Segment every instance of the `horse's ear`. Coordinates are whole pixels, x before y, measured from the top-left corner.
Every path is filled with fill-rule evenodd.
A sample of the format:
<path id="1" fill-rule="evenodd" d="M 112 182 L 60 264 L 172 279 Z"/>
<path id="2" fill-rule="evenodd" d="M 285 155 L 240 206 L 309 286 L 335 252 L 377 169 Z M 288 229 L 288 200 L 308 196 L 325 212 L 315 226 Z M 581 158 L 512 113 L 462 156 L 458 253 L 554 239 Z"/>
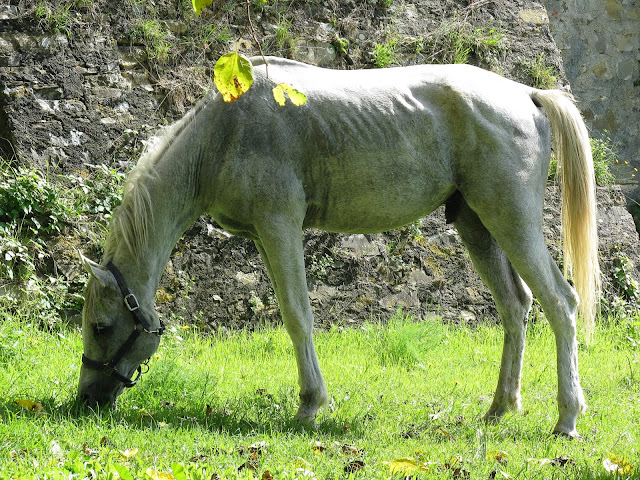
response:
<path id="1" fill-rule="evenodd" d="M 106 287 L 110 287 L 116 289 L 118 288 L 117 282 L 115 278 L 111 272 L 105 268 L 95 262 L 80 254 L 80 257 L 83 264 L 88 273 L 92 276 L 99 282 L 101 286 Z"/>

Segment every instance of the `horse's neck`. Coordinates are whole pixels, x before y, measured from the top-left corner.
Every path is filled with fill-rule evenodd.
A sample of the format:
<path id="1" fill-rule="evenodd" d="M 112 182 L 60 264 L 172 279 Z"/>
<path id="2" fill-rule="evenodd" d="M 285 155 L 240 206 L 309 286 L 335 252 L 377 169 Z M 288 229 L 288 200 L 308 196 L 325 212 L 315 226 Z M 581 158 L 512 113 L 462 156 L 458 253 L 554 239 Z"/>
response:
<path id="1" fill-rule="evenodd" d="M 198 177 L 187 157 L 173 160 L 169 155 L 164 155 L 150 173 L 144 176 L 141 180 L 148 193 L 149 209 L 145 218 L 139 220 L 147 223 L 147 231 L 146 240 L 136 252 L 132 252 L 129 245 L 122 241 L 117 243 L 113 257 L 114 262 L 135 289 L 141 301 L 151 304 L 154 300 L 157 287 L 172 250 L 176 243 L 184 232 L 204 210 L 195 194 L 193 179 Z"/>

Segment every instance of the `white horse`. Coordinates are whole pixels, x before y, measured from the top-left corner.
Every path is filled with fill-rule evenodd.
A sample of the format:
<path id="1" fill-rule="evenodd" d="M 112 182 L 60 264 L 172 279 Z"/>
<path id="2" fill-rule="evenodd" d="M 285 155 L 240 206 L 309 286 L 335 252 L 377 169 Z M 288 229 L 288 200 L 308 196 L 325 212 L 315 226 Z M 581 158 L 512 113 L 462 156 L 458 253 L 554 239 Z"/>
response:
<path id="1" fill-rule="evenodd" d="M 508 410 L 521 408 L 520 389 L 526 326 L 534 292 L 556 336 L 559 416 L 554 432 L 575 436 L 577 415 L 586 408 L 578 371 L 576 320 L 578 302 L 587 327 L 592 325 L 599 288 L 594 175 L 587 130 L 570 96 L 558 90 L 540 91 L 469 65 L 440 65 L 357 71 L 327 70 L 288 60 L 268 58 L 268 79 L 263 62 L 254 58 L 256 80 L 251 90 L 235 103 L 227 104 L 214 92 L 166 132 L 155 147 L 151 148 L 128 178 L 121 207 L 114 213 L 102 264 L 83 259 L 89 274 L 83 318 L 84 354 L 78 389 L 79 399 L 101 403 L 113 402 L 123 389 L 136 383 L 131 377 L 157 348 L 163 327 L 154 310 L 155 291 L 174 245 L 191 223 L 205 211 L 231 233 L 252 239 L 261 253 L 276 293 L 284 322 L 294 344 L 299 374 L 300 404 L 296 419 L 313 419 L 328 397 L 312 339 L 313 320 L 304 270 L 302 229 L 310 227 L 336 232 L 364 233 L 385 231 L 414 221 L 446 203 L 448 218 L 455 224 L 479 273 L 492 292 L 505 330 L 503 354 L 496 392 L 485 419 L 498 421 Z M 553 140 L 561 175 L 566 268 L 573 278 L 577 293 L 564 278 L 545 246 L 542 230 L 543 200 Z M 307 94 L 307 105 L 279 107 L 272 98 L 271 88 L 284 81 Z"/>

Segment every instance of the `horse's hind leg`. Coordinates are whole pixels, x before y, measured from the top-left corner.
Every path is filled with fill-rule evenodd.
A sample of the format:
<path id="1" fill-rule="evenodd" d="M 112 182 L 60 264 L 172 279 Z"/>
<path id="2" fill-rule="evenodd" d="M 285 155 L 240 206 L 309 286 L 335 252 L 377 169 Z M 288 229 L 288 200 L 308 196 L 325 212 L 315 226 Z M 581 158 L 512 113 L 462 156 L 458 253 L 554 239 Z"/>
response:
<path id="1" fill-rule="evenodd" d="M 263 227 L 257 226 L 259 239 L 255 242 L 263 258 L 273 285 L 280 308 L 284 324 L 293 342 L 298 368 L 300 391 L 300 405 L 295 418 L 299 420 L 313 420 L 318 409 L 328 401 L 328 395 L 318 362 L 312 336 L 313 318 L 307 289 L 301 228 L 284 216 L 278 216 L 265 223 Z"/>
<path id="2" fill-rule="evenodd" d="M 556 342 L 558 385 L 558 402 L 559 418 L 553 432 L 575 437 L 577 416 L 587 408 L 579 379 L 576 330 L 576 318 L 578 298 L 576 293 L 563 276 L 547 249 L 542 232 L 542 211 L 533 210 L 531 206 L 540 204 L 533 197 L 532 190 L 523 186 L 509 198 L 513 199 L 509 204 L 501 203 L 501 208 L 483 212 L 476 210 L 480 219 L 505 252 L 514 268 L 530 288 L 540 303 L 554 333 Z"/>
<path id="3" fill-rule="evenodd" d="M 492 404 L 484 418 L 489 421 L 497 421 L 509 410 L 517 410 L 521 408 L 520 390 L 527 321 L 532 302 L 531 292 L 513 268 L 503 251 L 482 223 L 474 211 L 467 205 L 462 196 L 458 194 L 452 200 L 456 204 L 449 207 L 456 209 L 454 224 L 469 252 L 476 269 L 492 294 L 504 328 L 504 343 L 499 378 Z"/>

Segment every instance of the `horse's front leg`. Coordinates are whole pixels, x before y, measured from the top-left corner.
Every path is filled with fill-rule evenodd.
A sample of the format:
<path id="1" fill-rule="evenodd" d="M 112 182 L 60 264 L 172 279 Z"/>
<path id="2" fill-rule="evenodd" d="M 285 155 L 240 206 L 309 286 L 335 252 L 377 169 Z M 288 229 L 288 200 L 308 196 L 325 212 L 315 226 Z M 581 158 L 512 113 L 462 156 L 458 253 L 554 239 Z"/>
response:
<path id="1" fill-rule="evenodd" d="M 272 217 L 258 228 L 259 239 L 255 242 L 266 266 L 276 294 L 285 326 L 293 342 L 298 368 L 300 391 L 300 406 L 294 419 L 313 422 L 318 409 L 328 402 L 328 395 L 318 362 L 312 335 L 313 319 L 307 287 L 303 251 L 301 227 L 285 216 L 276 215 Z"/>

